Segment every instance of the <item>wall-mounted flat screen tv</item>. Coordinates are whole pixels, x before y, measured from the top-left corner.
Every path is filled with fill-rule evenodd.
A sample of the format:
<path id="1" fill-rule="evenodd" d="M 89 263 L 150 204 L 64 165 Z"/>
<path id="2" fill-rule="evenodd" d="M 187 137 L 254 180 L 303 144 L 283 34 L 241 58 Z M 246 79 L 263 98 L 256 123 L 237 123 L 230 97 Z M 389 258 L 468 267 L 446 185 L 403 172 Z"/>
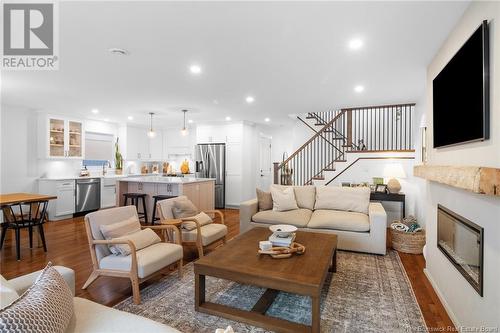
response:
<path id="1" fill-rule="evenodd" d="M 489 37 L 487 21 L 483 21 L 481 25 L 465 43 L 437 76 L 433 79 L 433 143 L 435 148 L 449 146 L 464 143 L 489 139 Z"/>

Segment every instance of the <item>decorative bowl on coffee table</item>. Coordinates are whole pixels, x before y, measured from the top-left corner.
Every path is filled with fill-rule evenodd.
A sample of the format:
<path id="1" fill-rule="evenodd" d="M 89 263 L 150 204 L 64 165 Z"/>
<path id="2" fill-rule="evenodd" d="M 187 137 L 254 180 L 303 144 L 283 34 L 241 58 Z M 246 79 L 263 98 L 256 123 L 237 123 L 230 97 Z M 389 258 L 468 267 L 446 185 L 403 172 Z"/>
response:
<path id="1" fill-rule="evenodd" d="M 277 225 L 273 225 L 268 228 L 276 235 L 281 238 L 286 238 L 291 234 L 297 231 L 297 227 L 296 227 L 292 225 L 281 224 Z"/>

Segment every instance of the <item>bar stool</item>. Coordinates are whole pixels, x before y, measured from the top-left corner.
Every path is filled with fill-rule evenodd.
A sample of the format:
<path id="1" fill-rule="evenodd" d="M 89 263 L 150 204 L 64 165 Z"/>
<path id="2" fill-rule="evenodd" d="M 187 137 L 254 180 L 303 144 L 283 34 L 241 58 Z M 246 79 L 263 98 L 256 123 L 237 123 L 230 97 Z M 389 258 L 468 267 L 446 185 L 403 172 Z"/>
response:
<path id="1" fill-rule="evenodd" d="M 153 195 L 154 203 L 153 207 L 152 224 L 154 225 L 156 220 L 160 220 L 160 218 L 158 217 L 156 217 L 156 213 L 157 203 L 159 201 L 176 197 L 177 196 L 163 195 L 155 195 L 154 197 Z"/>
<path id="2" fill-rule="evenodd" d="M 131 201 L 131 205 L 135 205 L 136 207 L 139 219 L 140 221 L 141 217 L 144 219 L 144 223 L 148 223 L 147 213 L 146 202 L 146 198 L 147 194 L 143 193 L 125 193 L 123 194 L 124 198 L 124 206 L 128 206 L 128 199 L 132 200 Z M 139 199 L 141 199 L 142 200 L 143 212 L 139 212 Z"/>

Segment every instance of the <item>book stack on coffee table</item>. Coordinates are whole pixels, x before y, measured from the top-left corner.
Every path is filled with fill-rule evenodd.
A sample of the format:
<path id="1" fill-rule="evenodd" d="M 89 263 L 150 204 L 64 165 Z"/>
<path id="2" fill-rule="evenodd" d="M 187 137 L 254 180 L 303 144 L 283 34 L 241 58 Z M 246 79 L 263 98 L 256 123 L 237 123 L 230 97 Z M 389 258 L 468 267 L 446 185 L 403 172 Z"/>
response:
<path id="1" fill-rule="evenodd" d="M 272 246 L 286 247 L 290 247 L 293 242 L 294 242 L 296 235 L 295 233 L 291 233 L 286 237 L 282 237 L 278 236 L 274 233 L 269 237 L 269 241 L 274 245 Z"/>

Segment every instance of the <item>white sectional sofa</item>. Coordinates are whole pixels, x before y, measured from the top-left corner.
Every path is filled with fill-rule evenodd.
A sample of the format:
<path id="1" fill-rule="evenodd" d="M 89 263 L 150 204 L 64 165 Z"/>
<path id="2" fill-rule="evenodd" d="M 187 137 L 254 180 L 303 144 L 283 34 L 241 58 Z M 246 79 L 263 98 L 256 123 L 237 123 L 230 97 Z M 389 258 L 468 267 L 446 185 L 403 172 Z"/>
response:
<path id="1" fill-rule="evenodd" d="M 115 333 L 123 333 L 127 332 L 134 333 L 150 332 L 167 333 L 181 333 L 173 328 L 146 318 L 129 313 L 121 311 L 78 297 L 74 297 L 74 314 L 68 327 L 65 333 L 94 333 L 98 332 Z M 32 285 L 42 271 L 38 271 L 6 281 L 9 287 L 13 289 L 20 295 Z M 53 266 L 64 277 L 74 295 L 75 289 L 75 274 L 73 270 L 62 266 Z"/>
<path id="2" fill-rule="evenodd" d="M 255 226 L 261 226 L 268 227 L 273 224 L 292 224 L 301 230 L 318 232 L 333 233 L 338 235 L 338 249 L 386 255 L 386 241 L 387 215 L 381 204 L 369 202 L 370 193 L 368 188 L 347 188 L 322 186 L 317 188 L 313 186 L 293 186 L 298 209 L 283 211 L 277 211 L 273 209 L 259 210 L 258 199 L 253 199 L 240 204 L 240 232 L 242 233 Z M 317 196 L 321 196 L 320 201 Z"/>

